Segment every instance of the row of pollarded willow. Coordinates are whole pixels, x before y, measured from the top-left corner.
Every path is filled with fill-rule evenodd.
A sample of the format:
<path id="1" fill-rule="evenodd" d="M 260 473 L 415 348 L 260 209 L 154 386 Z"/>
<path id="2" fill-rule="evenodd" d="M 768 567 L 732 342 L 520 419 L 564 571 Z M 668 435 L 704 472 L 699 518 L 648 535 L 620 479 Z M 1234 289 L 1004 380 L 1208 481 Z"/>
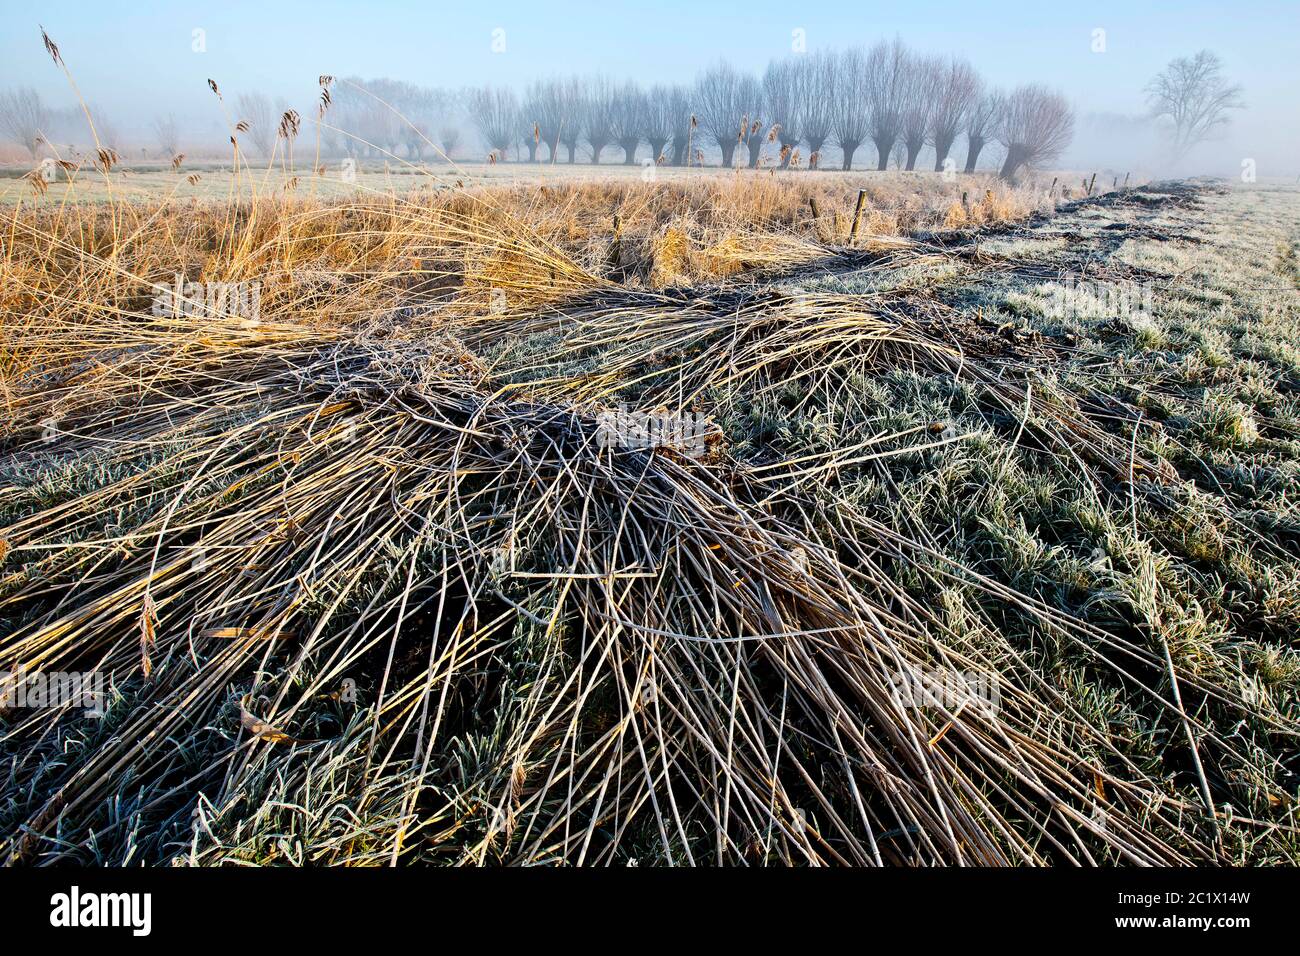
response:
<path id="1" fill-rule="evenodd" d="M 521 97 L 508 88 L 435 89 L 392 79 L 348 77 L 334 87 L 334 105 L 320 127 L 322 153 L 392 155 L 417 160 L 455 153 L 468 118 L 498 161 L 524 145 L 530 161 L 539 159 L 576 161 L 582 145 L 597 164 L 607 149 L 618 148 L 629 165 L 645 143 L 653 162 L 680 166 L 704 161 L 702 146 L 718 150 L 724 167 L 746 161 L 753 168 L 770 159 L 782 166 L 823 166 L 827 144 L 839 148 L 841 168 L 851 169 L 860 152 L 874 149 L 876 168 L 915 168 L 925 147 L 933 149 L 935 170 L 962 168 L 954 148 L 964 138 L 964 170 L 973 172 L 987 144 L 998 141 L 1004 149 L 1001 172 L 1008 178 L 1024 167 L 1049 163 L 1068 145 L 1073 131 L 1073 113 L 1063 97 L 1038 84 L 1026 84 L 1008 93 L 988 89 L 976 70 L 962 58 L 921 56 L 896 40 L 861 49 L 801 55 L 771 62 L 760 79 L 720 63 L 702 72 L 692 86 L 617 84 L 602 76 L 532 82 Z M 1203 50 L 1193 57 L 1176 59 L 1147 86 L 1151 117 L 1166 124 L 1173 157 L 1180 157 L 1227 122 L 1229 111 L 1243 106 L 1240 87 L 1228 83 L 1217 56 Z M 0 92 L 0 134 L 39 157 L 43 143 L 75 139 L 81 109 L 51 109 L 31 87 Z M 257 154 L 269 155 L 275 145 L 277 121 L 290 107 L 259 92 L 245 92 L 236 101 L 241 130 Z M 174 114 L 154 119 L 152 135 L 167 157 L 180 153 L 183 138 Z M 125 152 L 116 125 L 95 106 L 89 106 L 99 142 Z"/>
<path id="2" fill-rule="evenodd" d="M 703 147 L 717 148 L 723 167 L 761 165 L 766 145 L 782 169 L 801 162 L 800 146 L 807 148 L 807 166 L 820 166 L 828 144 L 840 149 L 842 169 L 851 169 L 861 147 L 874 146 L 876 169 L 885 170 L 892 159 L 902 168 L 914 170 L 925 147 L 933 149 L 935 170 L 960 168 L 951 154 L 960 137 L 966 138 L 965 171 L 973 172 L 987 143 L 996 140 L 1007 150 L 1001 174 L 1009 177 L 1028 165 L 1052 161 L 1068 144 L 1073 126 L 1073 113 L 1063 97 L 1036 83 L 1022 86 L 1008 94 L 988 89 L 974 67 L 960 57 L 923 57 L 896 40 L 873 46 L 795 56 L 770 63 L 760 79 L 721 62 L 703 71 L 692 86 L 617 84 L 604 77 L 557 79 L 532 83 L 521 98 L 509 89 L 486 87 L 468 92 L 468 113 L 497 159 L 522 141 L 530 159 L 558 160 L 563 147 L 571 163 L 584 143 L 597 164 L 610 146 L 620 148 L 624 164 L 633 164 L 641 144 L 649 145 L 649 159 L 659 164 L 684 165 L 703 162 Z"/>

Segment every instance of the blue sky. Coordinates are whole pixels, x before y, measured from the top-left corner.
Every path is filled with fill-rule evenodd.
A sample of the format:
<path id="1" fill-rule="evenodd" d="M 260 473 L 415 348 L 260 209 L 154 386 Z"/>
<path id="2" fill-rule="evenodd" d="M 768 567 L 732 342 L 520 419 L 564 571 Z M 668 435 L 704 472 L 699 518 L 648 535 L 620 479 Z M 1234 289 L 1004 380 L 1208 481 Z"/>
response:
<path id="1" fill-rule="evenodd" d="M 260 88 L 299 104 L 312 102 L 318 73 L 385 75 L 427 84 L 520 83 L 541 75 L 596 70 L 643 81 L 690 80 L 699 68 L 722 56 L 740 67 L 755 69 L 791 51 L 792 31 L 803 29 L 809 49 L 864 43 L 896 34 L 923 51 L 964 53 L 995 84 L 1040 80 L 1063 90 L 1084 111 L 1140 111 L 1143 85 L 1167 60 L 1208 46 L 1221 55 L 1232 78 L 1245 85 L 1252 110 L 1238 121 L 1239 133 L 1279 139 L 1276 149 L 1290 149 L 1299 120 L 1300 2 L 1054 2 L 914 2 L 754 0 L 726 4 L 692 0 L 529 2 L 343 2 L 339 0 L 191 2 L 67 0 L 56 4 L 8 4 L 0 40 L 0 87 L 31 83 L 57 101 L 68 101 L 66 87 L 39 44 L 38 19 L 58 43 L 87 97 L 118 113 L 138 115 L 142 124 L 159 112 L 217 118 L 204 84 L 209 76 L 231 91 Z M 1095 29 L 1105 29 L 1105 53 L 1092 52 Z M 195 29 L 205 30 L 206 52 L 192 51 Z M 493 30 L 504 30 L 505 52 L 492 52 Z"/>

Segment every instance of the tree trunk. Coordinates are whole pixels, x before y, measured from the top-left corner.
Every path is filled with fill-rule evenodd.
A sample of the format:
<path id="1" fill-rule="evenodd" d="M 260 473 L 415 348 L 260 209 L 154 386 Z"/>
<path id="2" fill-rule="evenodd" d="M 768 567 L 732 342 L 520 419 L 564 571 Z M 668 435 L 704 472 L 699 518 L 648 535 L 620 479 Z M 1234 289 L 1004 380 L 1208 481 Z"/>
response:
<path id="1" fill-rule="evenodd" d="M 733 158 L 737 143 L 729 138 L 719 144 L 722 155 L 722 166 L 725 168 L 731 168 L 733 164 Z"/>
<path id="2" fill-rule="evenodd" d="M 654 163 L 658 164 L 660 157 L 664 155 L 665 147 L 667 142 L 667 138 L 658 138 L 648 140 L 651 151 L 651 158 Z"/>
<path id="3" fill-rule="evenodd" d="M 886 171 L 889 159 L 895 141 L 894 138 L 872 139 L 876 147 L 878 155 L 877 171 Z"/>
<path id="4" fill-rule="evenodd" d="M 748 144 L 749 156 L 749 168 L 757 168 L 764 141 L 764 136 L 755 133 L 751 138 Z"/>
<path id="5" fill-rule="evenodd" d="M 688 146 L 688 139 L 685 137 L 675 137 L 673 140 L 673 148 L 672 165 L 677 166 L 683 166 L 687 164 L 688 158 L 686 154 Z"/>
<path id="6" fill-rule="evenodd" d="M 572 141 L 565 144 L 568 155 L 568 164 L 576 164 L 576 159 L 577 141 Z"/>
<path id="7" fill-rule="evenodd" d="M 820 154 L 824 145 L 826 136 L 818 139 L 813 139 L 811 137 L 808 141 L 809 153 L 809 160 L 813 154 Z"/>
<path id="8" fill-rule="evenodd" d="M 935 172 L 942 172 L 944 168 L 944 163 L 947 158 L 952 146 L 953 138 L 946 138 L 944 139 L 936 139 L 935 146 L 936 153 Z"/>
<path id="9" fill-rule="evenodd" d="M 781 146 L 785 157 L 781 160 L 780 168 L 784 169 L 788 169 L 794 150 L 798 144 L 799 140 L 793 140 L 781 139 Z"/>
<path id="10" fill-rule="evenodd" d="M 972 138 L 969 140 L 968 153 L 965 166 L 965 173 L 969 174 L 974 172 L 977 164 L 978 159 L 984 145 L 984 140 L 981 138 Z"/>
<path id="11" fill-rule="evenodd" d="M 923 143 L 919 142 L 915 143 L 905 143 L 907 154 L 905 170 L 913 171 L 920 153 L 923 147 Z"/>
<path id="12" fill-rule="evenodd" d="M 999 173 L 1000 179 L 1011 181 L 1021 166 L 1025 165 L 1025 151 L 1020 147 L 1013 144 L 1009 149 L 1004 163 Z"/>
<path id="13" fill-rule="evenodd" d="M 639 138 L 635 140 L 628 139 L 620 142 L 620 146 L 624 152 L 624 165 L 633 165 L 635 162 L 635 154 L 640 141 Z"/>
<path id="14" fill-rule="evenodd" d="M 607 142 L 591 143 L 593 153 L 592 156 L 592 164 L 600 164 L 600 157 L 601 153 L 607 144 Z"/>
<path id="15" fill-rule="evenodd" d="M 537 162 L 538 143 L 529 137 L 526 144 L 529 156 L 528 162 L 533 163 Z"/>
<path id="16" fill-rule="evenodd" d="M 842 142 L 841 147 L 843 154 L 842 170 L 849 171 L 852 169 L 853 157 L 861 142 Z"/>

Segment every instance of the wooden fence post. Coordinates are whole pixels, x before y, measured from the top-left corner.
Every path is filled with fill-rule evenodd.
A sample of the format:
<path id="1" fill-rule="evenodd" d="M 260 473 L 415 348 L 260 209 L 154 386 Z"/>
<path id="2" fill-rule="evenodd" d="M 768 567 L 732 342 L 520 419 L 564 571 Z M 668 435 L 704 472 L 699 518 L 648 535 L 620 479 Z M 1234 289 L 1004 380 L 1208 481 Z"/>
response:
<path id="1" fill-rule="evenodd" d="M 854 245 L 859 227 L 866 194 L 865 189 L 860 189 L 857 196 L 853 218 L 850 232 L 849 241 L 850 246 Z"/>
<path id="2" fill-rule="evenodd" d="M 609 252 L 609 264 L 617 277 L 622 268 L 621 259 L 621 218 L 618 214 L 614 214 L 613 219 L 613 238 Z"/>

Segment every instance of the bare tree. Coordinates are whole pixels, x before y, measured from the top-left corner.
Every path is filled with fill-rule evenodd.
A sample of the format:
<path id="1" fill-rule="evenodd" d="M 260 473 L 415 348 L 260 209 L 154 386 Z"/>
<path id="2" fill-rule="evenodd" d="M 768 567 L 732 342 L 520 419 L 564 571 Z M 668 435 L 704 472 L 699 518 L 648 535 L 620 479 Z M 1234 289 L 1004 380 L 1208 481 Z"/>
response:
<path id="1" fill-rule="evenodd" d="M 600 155 L 604 148 L 614 141 L 614 130 L 617 90 L 613 83 L 606 77 L 597 76 L 588 81 L 584 103 L 584 114 L 583 129 L 584 135 L 592 151 L 592 162 L 596 164 L 600 163 Z"/>
<path id="2" fill-rule="evenodd" d="M 470 91 L 468 101 L 470 115 L 483 140 L 502 162 L 506 160 L 508 148 L 516 142 L 520 111 L 517 98 L 512 90 L 486 86 Z"/>
<path id="3" fill-rule="evenodd" d="M 1199 143 L 1207 139 L 1215 129 L 1229 123 L 1229 110 L 1245 108 L 1241 86 L 1229 84 L 1224 75 L 1221 60 L 1209 50 L 1202 50 L 1193 56 L 1174 59 L 1146 88 L 1151 117 L 1168 122 L 1171 145 L 1175 159 L 1180 159 Z"/>
<path id="4" fill-rule="evenodd" d="M 902 96 L 901 137 L 906 149 L 906 170 L 914 170 L 930 130 L 937 96 L 937 89 L 942 77 L 943 66 L 940 60 L 912 55 L 908 60 Z"/>
<path id="5" fill-rule="evenodd" d="M 450 152 L 459 142 L 461 125 L 463 116 L 462 104 L 462 96 L 459 91 L 446 88 L 435 88 L 429 91 L 431 100 L 425 134 L 430 144 L 437 143 L 443 157 L 450 159 Z"/>
<path id="6" fill-rule="evenodd" d="M 342 153 L 353 155 L 359 152 L 364 155 L 370 148 L 366 143 L 371 142 L 365 135 L 362 129 L 368 125 L 365 119 L 366 114 L 372 112 L 374 104 L 362 90 L 366 82 L 360 76 L 348 76 L 332 86 L 332 103 L 327 123 L 338 131 Z"/>
<path id="7" fill-rule="evenodd" d="M 438 133 L 438 137 L 443 155 L 450 160 L 459 144 L 461 139 L 461 130 L 459 126 L 452 124 L 440 126 Z"/>
<path id="8" fill-rule="evenodd" d="M 79 103 L 78 105 L 59 108 L 47 108 L 48 126 L 43 127 L 47 143 L 53 141 L 61 143 L 67 149 L 70 156 L 76 154 L 76 144 L 82 136 L 89 136 L 85 112 Z"/>
<path id="9" fill-rule="evenodd" d="M 731 167 L 736 147 L 743 137 L 740 129 L 741 119 L 745 114 L 741 74 L 724 62 L 704 72 L 697 81 L 695 92 L 699 122 L 704 132 L 713 138 L 721 151 L 723 167 Z"/>
<path id="10" fill-rule="evenodd" d="M 121 153 L 125 151 L 125 142 L 120 129 L 114 119 L 99 104 L 91 103 L 86 106 L 94 129 L 95 136 L 98 140 L 100 146 L 109 148 Z"/>
<path id="11" fill-rule="evenodd" d="M 1012 179 L 1020 169 L 1051 162 L 1068 146 L 1072 138 L 1074 121 L 1073 111 L 1064 97 L 1039 84 L 1028 84 L 1017 88 L 1007 97 L 1001 114 L 997 136 L 1008 152 L 999 175 L 1004 179 Z"/>
<path id="12" fill-rule="evenodd" d="M 517 118 L 519 123 L 518 136 L 528 152 L 528 163 L 536 163 L 542 139 L 540 124 L 536 119 L 533 104 L 526 103 L 522 106 Z"/>
<path id="13" fill-rule="evenodd" d="M 830 137 L 834 123 L 834 96 L 837 56 L 827 51 L 804 56 L 799 62 L 798 73 L 798 113 L 802 119 L 803 138 L 807 143 L 810 153 L 820 153 L 826 141 Z"/>
<path id="14" fill-rule="evenodd" d="M 738 95 L 742 110 L 739 128 L 740 141 L 748 150 L 748 168 L 757 168 L 766 137 L 767 131 L 764 127 L 764 110 L 762 85 L 757 79 L 747 74 L 742 76 L 738 91 Z"/>
<path id="15" fill-rule="evenodd" d="M 428 149 L 447 157 L 459 142 L 461 134 L 463 92 L 454 89 L 422 87 L 403 83 L 395 105 L 402 116 L 393 116 L 397 135 L 404 144 L 410 157 L 423 162 Z M 361 122 L 363 126 L 375 126 L 374 120 Z"/>
<path id="16" fill-rule="evenodd" d="M 668 99 L 668 111 L 671 118 L 672 162 L 674 166 L 688 165 L 690 160 L 688 153 L 692 134 L 692 91 L 680 85 L 675 85 L 670 89 Z"/>
<path id="17" fill-rule="evenodd" d="M 666 145 L 672 137 L 677 125 L 677 116 L 674 105 L 674 96 L 676 89 L 656 84 L 644 96 L 642 121 L 643 127 L 642 132 L 650 147 L 652 161 L 659 163 L 664 154 Z M 690 121 L 687 116 L 682 122 L 683 126 Z"/>
<path id="18" fill-rule="evenodd" d="M 276 122 L 271 101 L 264 93 L 245 93 L 238 96 L 237 105 L 240 120 L 247 125 L 247 134 L 259 154 L 264 157 L 269 156 L 275 139 Z"/>
<path id="19" fill-rule="evenodd" d="M 32 159 L 38 158 L 41 136 L 47 135 L 53 116 L 51 112 L 44 104 L 36 90 L 30 87 L 20 87 L 0 95 L 0 128 L 10 140 L 26 148 Z"/>
<path id="20" fill-rule="evenodd" d="M 968 147 L 964 173 L 974 173 L 980 155 L 984 147 L 996 131 L 1005 99 L 1005 97 L 997 90 L 984 93 L 974 101 L 966 117 L 965 126 Z"/>
<path id="21" fill-rule="evenodd" d="M 614 140 L 624 152 L 624 165 L 634 165 L 636 151 L 641 141 L 644 127 L 646 109 L 642 92 L 634 82 L 629 81 L 616 91 L 613 102 L 611 131 Z"/>
<path id="22" fill-rule="evenodd" d="M 564 104 L 564 120 L 561 124 L 557 140 L 567 148 L 569 164 L 575 163 L 578 144 L 581 140 L 586 113 L 587 91 L 585 82 L 576 77 L 564 84 L 563 90 Z"/>
<path id="23" fill-rule="evenodd" d="M 540 147 L 544 141 L 550 143 L 543 125 L 542 114 L 545 107 L 541 99 L 543 85 L 535 83 L 527 88 L 517 117 L 519 126 L 517 131 L 518 141 L 523 143 L 528 153 L 528 162 L 533 163 L 537 162 Z"/>
<path id="24" fill-rule="evenodd" d="M 369 95 L 364 95 L 363 127 L 366 139 L 390 156 L 396 156 L 398 149 L 405 143 L 410 150 L 412 139 L 419 141 L 418 134 L 405 119 L 405 108 L 418 109 L 423 113 L 424 105 L 415 106 L 423 97 L 423 92 L 407 83 L 384 77 L 367 80 L 363 87 Z M 285 106 L 277 106 L 276 115 L 282 115 Z"/>
<path id="25" fill-rule="evenodd" d="M 969 113 L 982 94 L 982 82 L 978 74 L 968 61 L 954 57 L 943 64 L 935 86 L 933 106 L 927 140 L 935 151 L 935 171 L 941 171 L 955 141 L 967 120 Z"/>
<path id="26" fill-rule="evenodd" d="M 867 68 L 867 56 L 859 48 L 851 48 L 842 52 L 836 57 L 831 98 L 833 105 L 833 118 L 835 139 L 843 155 L 842 166 L 843 170 L 851 170 L 855 151 L 867 137 L 869 116 Z"/>
<path id="27" fill-rule="evenodd" d="M 564 80 L 552 79 L 547 81 L 533 84 L 529 89 L 527 99 L 529 104 L 528 111 L 536 124 L 542 141 L 548 149 L 548 162 L 556 162 L 562 129 L 568 124 L 576 125 L 576 117 L 569 114 L 570 99 L 567 95 Z"/>
<path id="28" fill-rule="evenodd" d="M 866 83 L 869 135 L 877 149 L 877 170 L 886 170 L 892 148 L 902 134 L 904 104 L 907 76 L 911 57 L 901 40 L 896 38 L 893 42 L 878 42 L 867 55 L 866 72 Z"/>
<path id="29" fill-rule="evenodd" d="M 344 147 L 347 154 L 377 155 L 395 155 L 404 142 L 411 151 L 415 140 L 424 145 L 417 132 L 404 120 L 407 110 L 418 109 L 414 104 L 425 93 L 405 83 L 387 78 L 363 79 L 357 75 L 344 78 L 333 86 L 333 102 L 330 108 L 331 125 L 343 131 Z M 248 119 L 262 110 L 254 97 L 247 105 L 244 97 L 240 97 L 240 110 L 249 124 L 254 143 L 265 155 L 270 147 L 263 147 L 258 140 L 263 121 Z M 273 123 L 277 122 L 281 111 L 273 114 Z"/>
<path id="30" fill-rule="evenodd" d="M 176 119 L 173 113 L 163 116 L 159 116 L 154 119 L 152 126 L 155 138 L 165 157 L 175 157 L 179 152 L 179 134 Z"/>
<path id="31" fill-rule="evenodd" d="M 401 142 L 405 145 L 408 157 L 419 161 L 423 160 L 425 150 L 432 138 L 432 125 L 440 114 L 441 98 L 440 91 L 404 82 L 395 82 L 392 87 L 376 93 L 387 100 L 400 115 L 394 117 L 396 131 Z M 389 99 L 383 93 L 387 93 L 393 98 Z"/>
<path id="32" fill-rule="evenodd" d="M 769 63 L 763 77 L 764 104 L 768 122 L 776 132 L 776 136 L 781 148 L 781 168 L 787 168 L 795 146 L 800 142 L 803 121 L 800 91 L 800 68 L 797 60 L 787 59 Z"/>

